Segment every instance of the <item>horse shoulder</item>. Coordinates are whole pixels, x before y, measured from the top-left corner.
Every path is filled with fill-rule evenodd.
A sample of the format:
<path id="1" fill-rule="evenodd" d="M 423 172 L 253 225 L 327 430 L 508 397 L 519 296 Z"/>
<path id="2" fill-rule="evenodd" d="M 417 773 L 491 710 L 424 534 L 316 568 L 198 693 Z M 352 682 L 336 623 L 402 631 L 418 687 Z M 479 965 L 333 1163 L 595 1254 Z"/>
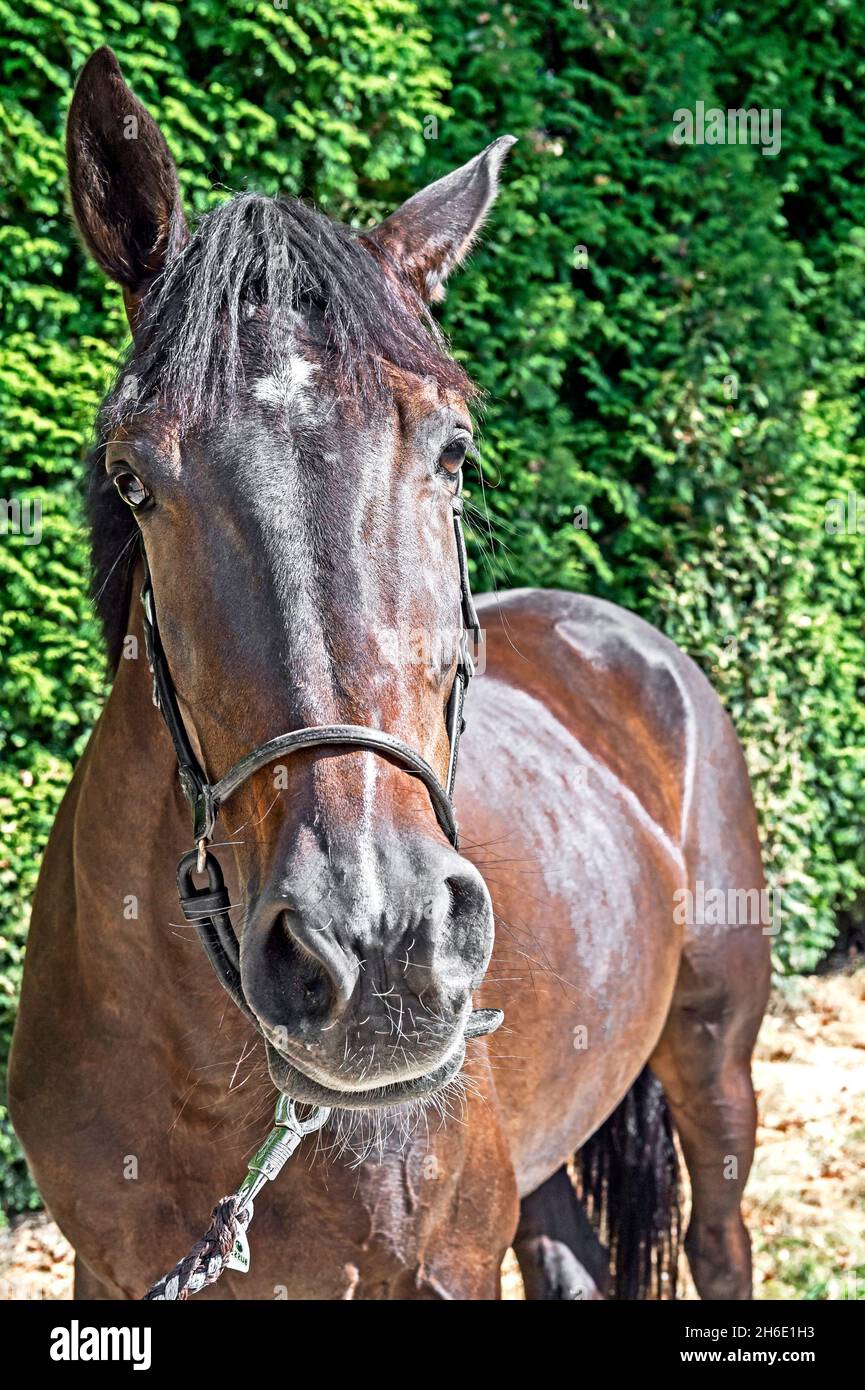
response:
<path id="1" fill-rule="evenodd" d="M 643 810 L 677 848 L 685 842 L 695 782 L 696 763 L 708 735 L 716 742 L 718 719 L 728 722 L 712 689 L 691 660 L 676 645 L 639 617 L 603 600 L 562 591 L 520 590 L 480 599 L 481 622 L 487 634 L 487 673 L 529 696 L 560 722 L 585 751 L 589 767 L 634 795 Z"/>

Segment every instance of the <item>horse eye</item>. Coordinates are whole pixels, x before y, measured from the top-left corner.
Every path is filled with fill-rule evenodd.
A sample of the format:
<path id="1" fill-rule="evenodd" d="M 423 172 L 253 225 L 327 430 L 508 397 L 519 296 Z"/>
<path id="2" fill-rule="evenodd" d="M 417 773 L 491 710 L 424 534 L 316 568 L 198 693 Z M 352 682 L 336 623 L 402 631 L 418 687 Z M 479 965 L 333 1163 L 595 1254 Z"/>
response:
<path id="1" fill-rule="evenodd" d="M 444 449 L 439 458 L 439 468 L 452 476 L 456 475 L 463 466 L 471 441 L 469 435 L 456 436 Z"/>
<path id="2" fill-rule="evenodd" d="M 111 474 L 114 484 L 123 500 L 133 509 L 141 508 L 151 499 L 151 495 L 145 486 L 136 475 L 127 470 L 120 469 Z"/>

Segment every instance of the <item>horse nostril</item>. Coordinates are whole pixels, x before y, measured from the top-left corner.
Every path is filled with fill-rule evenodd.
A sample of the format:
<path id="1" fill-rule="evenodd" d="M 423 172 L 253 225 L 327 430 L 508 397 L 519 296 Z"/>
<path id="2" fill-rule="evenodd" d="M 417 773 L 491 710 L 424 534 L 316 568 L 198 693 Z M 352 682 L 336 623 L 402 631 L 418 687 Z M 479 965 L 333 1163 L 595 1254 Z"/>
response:
<path id="1" fill-rule="evenodd" d="M 320 962 L 303 949 L 291 926 L 291 912 L 281 912 L 268 939 L 266 955 L 266 965 L 282 982 L 283 989 L 287 996 L 300 997 L 306 1002 L 325 999 L 328 993 L 327 976 Z"/>
<path id="2" fill-rule="evenodd" d="M 293 1038 L 305 1043 L 315 1036 L 331 1015 L 335 1006 L 335 992 L 330 974 L 326 966 L 307 949 L 300 938 L 292 912 L 280 911 L 271 918 L 268 926 L 245 933 L 241 957 L 241 973 L 248 1002 L 261 1021 L 276 1034 L 284 1033 L 287 1039 Z"/>
<path id="3" fill-rule="evenodd" d="M 450 908 L 445 925 L 450 952 L 458 957 L 471 974 L 469 990 L 477 986 L 488 962 L 492 946 L 492 925 L 491 908 L 486 888 L 479 875 L 473 872 L 450 874 L 445 882 L 450 896 Z"/>
<path id="4" fill-rule="evenodd" d="M 306 997 L 323 1003 L 332 1004 L 334 995 L 338 1004 L 345 1004 L 352 996 L 358 975 L 357 960 L 341 946 L 335 935 L 328 927 L 315 927 L 299 912 L 288 909 L 282 912 L 279 919 L 283 935 L 293 959 L 300 964 L 302 984 Z"/>

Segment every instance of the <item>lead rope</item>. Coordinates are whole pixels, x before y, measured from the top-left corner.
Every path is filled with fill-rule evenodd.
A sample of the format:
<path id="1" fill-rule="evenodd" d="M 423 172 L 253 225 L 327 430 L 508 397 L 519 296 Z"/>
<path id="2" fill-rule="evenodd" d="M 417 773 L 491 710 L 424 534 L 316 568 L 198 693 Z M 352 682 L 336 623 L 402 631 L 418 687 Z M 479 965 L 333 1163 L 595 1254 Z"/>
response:
<path id="1" fill-rule="evenodd" d="M 237 1192 L 222 1198 L 213 1209 L 210 1226 L 204 1235 L 179 1262 L 144 1295 L 143 1301 L 182 1301 L 217 1281 L 227 1267 L 246 1272 L 251 1264 L 246 1232 L 254 1214 L 254 1200 L 267 1182 L 275 1179 L 304 1137 L 321 1129 L 330 1114 L 329 1107 L 315 1107 L 308 1118 L 301 1120 L 297 1113 L 295 1102 L 281 1095 L 277 1102 L 273 1128 L 249 1163 L 246 1176 Z"/>

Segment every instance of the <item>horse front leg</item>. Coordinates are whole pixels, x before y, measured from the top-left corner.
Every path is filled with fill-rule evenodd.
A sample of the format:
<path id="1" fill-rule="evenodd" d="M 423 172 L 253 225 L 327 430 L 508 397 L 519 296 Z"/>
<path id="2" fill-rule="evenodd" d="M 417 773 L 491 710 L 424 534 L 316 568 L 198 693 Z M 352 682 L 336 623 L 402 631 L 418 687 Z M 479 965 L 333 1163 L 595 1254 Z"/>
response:
<path id="1" fill-rule="evenodd" d="M 519 1225 L 513 1246 L 521 1271 L 526 1298 L 535 1301 L 599 1301 L 605 1297 L 607 1281 L 607 1254 L 597 1237 L 577 1196 L 567 1168 L 563 1166 L 521 1202 Z"/>
<path id="2" fill-rule="evenodd" d="M 73 1298 L 77 1301 L 117 1301 L 117 1294 L 95 1275 L 84 1263 L 77 1254 L 74 1260 L 74 1279 Z"/>

